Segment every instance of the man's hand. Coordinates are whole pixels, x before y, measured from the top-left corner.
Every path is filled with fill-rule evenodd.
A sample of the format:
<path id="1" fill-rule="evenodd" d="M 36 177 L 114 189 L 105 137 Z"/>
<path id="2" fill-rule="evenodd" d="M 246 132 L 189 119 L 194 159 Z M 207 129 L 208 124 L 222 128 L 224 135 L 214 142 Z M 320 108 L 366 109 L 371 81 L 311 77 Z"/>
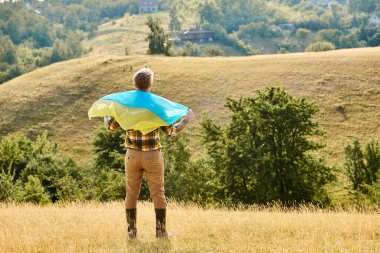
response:
<path id="1" fill-rule="evenodd" d="M 187 124 L 192 120 L 196 117 L 195 116 L 194 112 L 190 109 L 183 120 L 180 122 L 173 125 L 173 130 L 171 136 L 175 136 L 184 129 Z"/>
<path id="2" fill-rule="evenodd" d="M 104 124 L 107 129 L 108 130 L 115 131 L 119 129 L 120 127 L 119 123 L 112 117 L 108 116 L 105 116 L 104 119 Z"/>

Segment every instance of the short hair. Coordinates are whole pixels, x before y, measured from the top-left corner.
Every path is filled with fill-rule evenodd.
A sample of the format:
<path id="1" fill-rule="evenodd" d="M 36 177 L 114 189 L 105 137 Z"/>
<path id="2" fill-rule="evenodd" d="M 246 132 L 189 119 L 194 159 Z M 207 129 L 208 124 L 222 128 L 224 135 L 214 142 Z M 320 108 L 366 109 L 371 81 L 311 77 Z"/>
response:
<path id="1" fill-rule="evenodd" d="M 134 75 L 133 80 L 136 87 L 137 88 L 140 90 L 144 90 L 144 91 L 148 90 L 151 86 L 153 82 L 153 80 L 154 72 L 150 69 L 145 67 L 137 71 Z"/>

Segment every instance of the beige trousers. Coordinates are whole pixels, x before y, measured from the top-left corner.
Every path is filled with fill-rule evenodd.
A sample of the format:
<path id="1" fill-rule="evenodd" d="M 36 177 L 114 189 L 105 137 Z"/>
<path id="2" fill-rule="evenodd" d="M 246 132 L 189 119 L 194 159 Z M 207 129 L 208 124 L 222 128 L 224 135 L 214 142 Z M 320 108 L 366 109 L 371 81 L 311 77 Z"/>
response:
<path id="1" fill-rule="evenodd" d="M 147 151 L 141 151 L 133 149 L 127 149 L 125 160 L 126 184 L 126 192 L 125 205 L 126 209 L 136 208 L 138 199 L 140 192 L 143 173 L 145 172 L 146 177 L 150 193 L 150 195 L 156 209 L 165 209 L 167 204 L 164 192 L 164 162 L 161 150 Z"/>

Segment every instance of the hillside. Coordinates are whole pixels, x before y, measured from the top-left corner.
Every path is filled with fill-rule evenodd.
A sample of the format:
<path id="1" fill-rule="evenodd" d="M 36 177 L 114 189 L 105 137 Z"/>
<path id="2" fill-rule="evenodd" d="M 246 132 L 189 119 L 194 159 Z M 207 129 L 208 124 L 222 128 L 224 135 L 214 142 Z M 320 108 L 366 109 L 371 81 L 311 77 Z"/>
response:
<path id="1" fill-rule="evenodd" d="M 92 48 L 91 52 L 88 53 L 88 56 L 105 55 L 126 55 L 126 47 L 129 55 L 144 55 L 148 49 L 148 45 L 145 39 L 150 29 L 145 25 L 148 15 L 146 15 L 127 15 L 122 18 L 110 21 L 99 26 L 95 34 L 94 38 L 89 38 L 84 41 L 83 46 L 88 49 Z M 162 26 L 166 28 L 168 27 L 169 18 L 168 14 L 163 12 L 164 13 L 154 14 L 159 17 L 162 23 Z"/>
<path id="2" fill-rule="evenodd" d="M 167 253 L 172 252 L 367 252 L 379 252 L 380 248 L 379 242 L 380 238 L 378 229 L 380 225 L 379 213 L 361 213 L 357 211 L 330 211 L 304 207 L 299 210 L 284 210 L 279 207 L 265 208 L 257 208 L 253 207 L 247 210 L 207 209 L 202 209 L 195 206 L 185 206 L 170 202 L 168 208 L 168 228 L 175 236 L 170 240 L 156 240 L 154 236 L 154 216 L 153 205 L 147 202 L 139 203 L 137 219 L 138 239 L 134 241 L 127 241 L 126 236 L 127 228 L 123 205 L 119 202 L 112 203 L 90 203 L 41 206 L 25 205 L 0 205 L 0 247 L 3 253 L 14 252 L 159 252 Z"/>
<path id="3" fill-rule="evenodd" d="M 327 156 L 329 163 L 343 162 L 343 145 L 353 137 L 358 137 L 364 140 L 373 136 L 380 137 L 380 48 L 361 49 L 343 50 L 320 53 L 305 53 L 243 57 L 221 57 L 207 58 L 144 56 L 95 56 L 54 64 L 22 76 L 0 86 L 0 109 L 2 113 L 0 120 L 0 134 L 21 133 L 32 135 L 47 130 L 58 143 L 63 153 L 68 154 L 81 161 L 87 161 L 91 156 L 91 137 L 95 128 L 100 124 L 100 120 L 88 120 L 87 111 L 94 101 L 106 94 L 133 89 L 131 80 L 134 72 L 141 67 L 148 66 L 156 72 L 153 92 L 193 108 L 199 118 L 187 131 L 193 136 L 197 135 L 197 131 L 189 131 L 200 128 L 198 122 L 204 112 L 223 122 L 229 117 L 224 105 L 226 97 L 253 96 L 256 90 L 272 85 L 284 86 L 293 96 L 304 96 L 310 101 L 314 101 L 321 109 L 318 118 L 327 135 L 320 140 L 327 145 L 322 152 Z M 192 148 L 199 143 L 196 136 L 192 141 Z"/>
<path id="4" fill-rule="evenodd" d="M 148 49 L 148 45 L 145 39 L 146 39 L 149 29 L 145 23 L 150 14 L 136 15 L 127 15 L 125 17 L 108 22 L 100 25 L 95 33 L 93 38 L 88 38 L 83 41 L 83 45 L 86 50 L 88 50 L 87 56 L 112 55 L 117 55 L 122 56 L 126 55 L 126 49 L 128 55 L 145 55 Z M 225 56 L 240 56 L 242 53 L 235 49 L 217 42 L 198 43 L 202 51 L 206 51 L 211 47 L 220 49 Z M 161 19 L 161 25 L 167 34 L 171 34 L 168 30 L 169 18 L 169 14 L 166 12 L 161 12 L 153 15 Z M 185 43 L 184 42 L 180 42 L 173 45 L 172 52 L 177 55 L 181 54 L 181 50 Z M 183 25 L 186 28 L 194 27 L 195 19 L 193 24 L 192 22 Z"/>

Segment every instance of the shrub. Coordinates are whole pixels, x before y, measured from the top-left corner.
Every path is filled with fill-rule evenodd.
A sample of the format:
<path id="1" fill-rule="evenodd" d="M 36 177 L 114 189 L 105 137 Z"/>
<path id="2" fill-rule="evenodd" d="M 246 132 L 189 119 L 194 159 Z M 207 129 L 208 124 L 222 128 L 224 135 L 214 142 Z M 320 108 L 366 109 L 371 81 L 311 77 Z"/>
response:
<path id="1" fill-rule="evenodd" d="M 380 46 L 380 32 L 379 32 L 375 34 L 368 40 L 368 45 L 373 47 Z"/>
<path id="2" fill-rule="evenodd" d="M 308 39 L 310 38 L 311 32 L 309 29 L 302 28 L 298 28 L 300 29 L 297 29 L 296 33 L 296 37 L 300 42 L 301 40 L 301 43 L 305 44 Z"/>
<path id="3" fill-rule="evenodd" d="M 326 165 L 323 159 L 318 159 L 311 155 L 310 151 L 317 150 L 323 146 L 310 140 L 311 137 L 322 135 L 317 123 L 313 118 L 318 110 L 315 105 L 307 102 L 302 98 L 295 98 L 290 95 L 280 88 L 268 88 L 263 91 L 259 91 L 257 97 L 247 97 L 236 100 L 228 99 L 226 105 L 232 113 L 231 120 L 225 129 L 217 125 L 207 116 L 202 120 L 203 134 L 203 141 L 208 151 L 211 165 L 216 174 L 212 184 L 215 185 L 215 197 L 228 203 L 236 203 L 240 202 L 248 204 L 257 203 L 266 203 L 272 201 L 279 201 L 288 205 L 305 202 L 322 203 L 328 203 L 329 199 L 324 186 L 335 179 L 331 168 Z"/>
<path id="4" fill-rule="evenodd" d="M 32 176 L 28 176 L 28 179 L 25 185 L 23 196 L 23 201 L 28 202 L 30 202 L 38 204 L 45 204 L 50 202 L 50 198 L 48 194 L 46 192 L 39 179 L 38 178 L 31 175 Z"/>
<path id="5" fill-rule="evenodd" d="M 95 199 L 102 200 L 100 201 L 105 201 L 120 200 L 125 198 L 125 192 L 126 194 L 125 185 L 125 174 L 121 172 L 115 171 L 108 171 L 104 169 L 97 173 L 95 180 L 96 189 L 95 190 Z"/>
<path id="6" fill-rule="evenodd" d="M 168 37 L 165 33 L 163 28 L 161 26 L 161 22 L 159 18 L 157 17 L 153 18 L 152 16 L 149 16 L 145 24 L 149 27 L 150 31 L 146 39 L 148 43 L 149 48 L 147 52 L 149 54 L 159 54 L 170 55 L 170 51 L 172 44 Z"/>
<path id="7" fill-rule="evenodd" d="M 305 50 L 305 52 L 315 52 L 326 51 L 333 50 L 335 49 L 335 45 L 330 42 L 324 41 L 320 41 L 313 43 L 308 46 Z"/>
<path id="8" fill-rule="evenodd" d="M 352 144 L 346 145 L 344 149 L 345 151 L 345 162 L 344 166 L 348 177 L 351 183 L 351 188 L 356 192 L 360 192 L 367 193 L 365 190 L 367 185 L 372 186 L 378 182 L 378 174 L 380 171 L 380 146 L 379 142 L 373 139 L 366 146 L 364 152 L 362 151 L 360 143 L 358 139 L 355 139 Z"/>
<path id="9" fill-rule="evenodd" d="M 244 38 L 250 38 L 252 39 L 256 37 L 269 38 L 278 37 L 282 35 L 278 28 L 274 26 L 270 26 L 270 25 L 264 22 L 259 22 L 255 23 L 252 23 L 245 25 L 240 26 L 239 31 L 239 37 Z"/>
<path id="10" fill-rule="evenodd" d="M 51 201 L 82 199 L 84 195 L 84 188 L 87 187 L 91 188 L 91 186 L 85 184 L 83 171 L 77 167 L 73 160 L 59 156 L 56 144 L 49 142 L 46 134 L 38 136 L 34 141 L 22 136 L 18 137 L 5 137 L 0 142 L 0 171 L 1 183 L 6 190 L 1 198 L 5 201 L 10 199 L 28 201 L 39 203 L 45 203 Z"/>
<path id="11" fill-rule="evenodd" d="M 203 160 L 192 161 L 191 157 L 191 153 L 188 147 L 188 141 L 184 132 L 174 138 L 171 137 L 161 136 L 162 150 L 164 158 L 165 176 L 165 188 L 167 197 L 176 199 L 182 201 L 193 201 L 201 204 L 205 204 L 212 201 L 213 186 L 207 183 L 212 179 L 213 172 Z M 104 128 L 99 128 L 94 139 L 96 161 L 98 165 L 105 165 L 98 167 L 98 173 L 92 178 L 95 182 L 95 191 L 94 196 L 100 200 L 117 200 L 125 197 L 125 181 L 124 166 L 125 148 L 122 147 L 124 131 L 109 132 Z M 140 195 L 140 199 L 149 199 L 149 191 L 145 180 L 143 180 Z M 111 156 L 108 154 L 116 154 Z"/>
<path id="12" fill-rule="evenodd" d="M 202 53 L 202 51 L 198 44 L 187 41 L 189 42 L 186 42 L 182 49 L 182 51 L 181 55 L 184 56 L 200 56 Z"/>
<path id="13" fill-rule="evenodd" d="M 224 53 L 223 52 L 220 48 L 216 47 L 211 47 L 206 50 L 206 55 L 212 57 L 219 56 L 223 56 Z"/>
<path id="14" fill-rule="evenodd" d="M 3 174 L 5 173 L 0 173 L 0 202 L 4 202 L 19 201 L 22 199 L 22 185 L 20 181 L 15 182 L 14 177 L 13 175 Z"/>

